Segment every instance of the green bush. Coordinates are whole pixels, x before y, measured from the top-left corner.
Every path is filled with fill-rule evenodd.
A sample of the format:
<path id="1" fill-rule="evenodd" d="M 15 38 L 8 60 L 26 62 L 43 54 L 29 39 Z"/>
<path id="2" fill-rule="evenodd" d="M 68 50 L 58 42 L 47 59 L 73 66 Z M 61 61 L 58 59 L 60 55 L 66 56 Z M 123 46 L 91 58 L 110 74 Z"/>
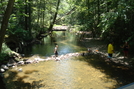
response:
<path id="1" fill-rule="evenodd" d="M 8 58 L 8 54 L 4 53 L 1 53 L 0 56 L 0 62 L 1 62 Z"/>
<path id="2" fill-rule="evenodd" d="M 2 52 L 1 53 L 7 54 L 12 51 L 11 50 L 8 46 L 7 48 L 7 46 L 4 42 L 2 45 Z"/>
<path id="3" fill-rule="evenodd" d="M 7 46 L 4 42 L 2 45 L 2 51 L 0 55 L 0 62 L 4 61 L 4 60 L 8 59 L 9 55 L 9 54 L 11 51 L 11 49 L 7 47 Z"/>

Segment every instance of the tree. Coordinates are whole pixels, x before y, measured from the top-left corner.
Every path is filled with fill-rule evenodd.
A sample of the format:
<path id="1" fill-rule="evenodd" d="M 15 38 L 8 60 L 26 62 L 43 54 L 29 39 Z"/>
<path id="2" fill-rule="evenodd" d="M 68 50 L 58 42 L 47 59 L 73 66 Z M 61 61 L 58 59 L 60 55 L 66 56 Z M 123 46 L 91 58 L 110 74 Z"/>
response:
<path id="1" fill-rule="evenodd" d="M 4 38 L 8 24 L 9 19 L 12 11 L 15 0 L 9 0 L 8 3 L 4 16 L 2 22 L 0 32 L 0 52 L 1 54 L 2 44 L 4 40 Z"/>
<path id="2" fill-rule="evenodd" d="M 51 31 L 56 20 L 59 8 L 60 2 L 60 0 L 57 1 L 56 11 L 54 15 L 54 16 L 53 20 L 48 29 L 50 31 Z"/>

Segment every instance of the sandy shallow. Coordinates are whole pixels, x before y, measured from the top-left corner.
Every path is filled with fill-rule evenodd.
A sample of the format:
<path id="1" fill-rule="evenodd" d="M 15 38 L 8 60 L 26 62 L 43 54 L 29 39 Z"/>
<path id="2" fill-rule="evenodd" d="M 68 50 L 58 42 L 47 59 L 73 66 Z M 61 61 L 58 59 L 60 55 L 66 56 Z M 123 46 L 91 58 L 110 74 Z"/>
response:
<path id="1" fill-rule="evenodd" d="M 6 72 L 5 73 L 4 77 L 5 77 L 4 81 L 6 84 L 7 89 L 113 89 L 117 83 L 117 81 L 104 73 L 103 70 L 97 69 L 88 63 L 84 61 L 77 60 L 77 57 L 70 59 L 63 59 L 59 61 L 52 60 L 48 61 L 44 61 L 39 63 L 34 64 L 30 64 L 23 66 L 13 68 Z M 17 71 L 20 69 L 22 71 Z M 82 59 L 83 59 L 83 57 L 79 58 Z M 93 60 L 95 59 L 91 59 L 89 60 Z"/>

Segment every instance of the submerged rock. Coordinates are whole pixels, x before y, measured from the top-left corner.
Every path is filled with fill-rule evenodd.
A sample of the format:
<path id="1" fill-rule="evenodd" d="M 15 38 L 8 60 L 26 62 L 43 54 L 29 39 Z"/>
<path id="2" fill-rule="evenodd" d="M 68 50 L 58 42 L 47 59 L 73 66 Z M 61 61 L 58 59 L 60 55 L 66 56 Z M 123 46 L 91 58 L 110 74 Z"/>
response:
<path id="1" fill-rule="evenodd" d="M 22 68 L 19 68 L 18 71 L 21 72 L 23 71 Z"/>

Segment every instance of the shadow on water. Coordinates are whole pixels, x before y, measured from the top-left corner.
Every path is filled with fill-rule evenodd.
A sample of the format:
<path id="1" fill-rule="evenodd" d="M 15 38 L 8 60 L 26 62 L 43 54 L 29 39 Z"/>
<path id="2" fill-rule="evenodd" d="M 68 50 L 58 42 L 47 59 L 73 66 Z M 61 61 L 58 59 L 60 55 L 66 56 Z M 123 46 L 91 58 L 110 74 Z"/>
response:
<path id="1" fill-rule="evenodd" d="M 65 64 L 68 63 L 68 62 L 71 63 L 71 62 L 76 63 L 76 64 L 72 64 L 73 65 L 73 67 L 75 67 L 75 68 L 71 68 L 71 69 L 76 69 L 77 67 L 76 67 L 77 62 L 76 61 L 83 61 L 88 63 L 88 66 L 91 66 L 94 67 L 96 69 L 107 75 L 106 76 L 101 78 L 102 79 L 102 81 L 105 81 L 105 82 L 110 82 L 110 81 L 112 82 L 110 79 L 113 79 L 118 82 L 114 84 L 113 86 L 105 86 L 105 89 L 114 89 L 133 82 L 134 79 L 133 76 L 134 76 L 134 73 L 133 73 L 134 71 L 133 71 L 126 67 L 120 66 L 120 65 L 117 65 L 111 62 L 105 62 L 104 59 L 99 56 L 99 55 L 94 55 L 93 53 L 92 55 L 89 56 L 78 56 L 78 57 L 73 57 L 73 58 L 71 58 L 71 60 L 76 60 L 74 62 L 73 61 L 69 62 L 69 60 L 68 61 L 67 60 L 63 60 L 61 62 L 56 62 L 56 63 L 54 61 L 51 61 L 53 65 L 57 64 L 56 65 L 60 66 L 58 68 L 60 68 L 59 70 L 61 69 L 62 70 L 62 73 L 61 73 L 61 71 L 60 71 L 60 74 L 62 74 L 63 73 L 63 75 L 60 75 L 60 77 L 62 77 L 63 78 L 62 81 L 66 82 L 63 80 L 64 79 L 64 77 L 67 78 L 67 77 L 65 77 L 65 74 L 63 72 L 65 71 L 65 73 L 67 72 L 67 75 L 71 72 L 68 71 L 69 72 L 65 71 L 67 69 L 67 66 L 65 67 Z M 38 80 L 38 76 L 34 76 L 34 78 L 29 76 L 32 75 L 33 73 L 36 73 L 36 75 L 41 74 L 41 73 L 39 73 L 40 71 L 36 70 L 33 69 L 33 70 L 31 70 L 29 69 L 29 70 L 23 71 L 24 75 L 22 75 L 20 76 L 19 73 L 22 73 L 17 71 L 17 72 L 16 71 L 11 71 L 10 70 L 8 71 L 9 76 L 5 77 L 5 80 L 8 88 L 7 89 L 44 89 L 44 87 L 48 87 L 47 84 L 50 84 L 46 82 L 44 83 L 43 81 L 45 81 L 43 78 L 39 80 Z M 44 65 L 44 63 L 50 63 L 51 64 L 50 62 L 44 62 L 39 65 L 37 67 L 43 67 L 44 70 L 45 66 L 43 66 Z M 51 66 L 49 66 L 49 67 L 46 65 L 48 68 L 49 69 L 53 67 L 53 68 L 56 68 L 56 67 L 51 65 Z M 30 80 L 31 82 L 28 81 L 25 81 L 25 79 L 29 79 L 29 77 L 30 77 Z M 78 73 L 79 71 L 75 71 L 75 73 Z M 88 89 L 88 88 L 81 88 L 81 89 Z M 65 70 L 63 71 L 62 69 L 64 69 L 64 67 L 65 67 Z M 100 75 L 98 75 L 95 73 L 95 75 L 97 75 L 96 77 Z M 68 88 L 62 88 L 62 89 L 68 89 Z M 54 78 L 54 77 L 52 77 L 52 75 L 50 75 L 51 77 Z M 81 65 L 77 65 L 77 66 L 81 66 Z M 81 73 L 85 71 L 81 71 Z M 55 69 L 53 70 L 53 73 Z M 58 73 L 58 71 L 55 72 Z M 80 75 L 83 75 L 83 74 L 80 74 Z M 61 66 L 62 68 L 60 68 Z M 92 72 L 91 70 L 90 72 Z M 77 76 L 76 74 L 75 76 Z M 65 80 L 67 80 L 66 78 Z M 95 82 L 93 81 L 93 83 Z M 50 71 L 48 72 L 49 73 Z M 49 89 L 49 88 L 46 88 Z M 45 76 L 45 74 L 44 75 Z M 51 78 L 50 79 L 51 80 Z M 89 80 L 90 81 L 90 79 Z"/>
<path id="2" fill-rule="evenodd" d="M 133 75 L 134 77 L 134 69 L 133 69 L 120 65 L 114 63 L 109 61 L 110 62 L 106 62 L 102 57 L 99 56 L 101 55 L 91 55 L 89 56 L 83 56 L 83 58 L 79 57 L 81 58 L 77 58 L 77 60 L 84 61 L 85 61 L 89 64 L 88 65 L 92 66 L 97 69 L 99 69 L 101 72 L 106 74 L 107 76 L 107 78 L 109 78 L 113 79 L 117 81 L 117 84 L 113 86 L 115 86 L 115 88 L 107 88 L 109 89 L 113 89 L 129 84 L 133 82 L 134 78 Z M 105 80 L 105 77 L 104 80 L 106 81 L 108 80 Z"/>
<path id="3" fill-rule="evenodd" d="M 35 80 L 30 83 L 29 82 L 25 82 L 24 79 L 28 78 L 30 76 L 23 75 L 25 76 L 18 76 L 18 73 L 20 72 L 15 71 L 11 71 L 9 70 L 8 72 L 10 76 L 6 77 L 5 78 L 7 87 L 5 88 L 10 89 L 38 89 L 45 86 L 46 85 L 40 84 L 42 81 L 42 80 L 35 81 Z M 35 72 L 39 72 L 35 70 L 29 70 L 31 71 L 26 71 L 25 74 L 31 74 Z"/>
<path id="4" fill-rule="evenodd" d="M 104 47 L 103 46 L 100 42 L 97 42 L 100 40 L 95 40 L 85 39 L 84 41 L 80 41 L 80 42 L 74 39 L 77 36 L 71 34 L 67 34 L 67 33 L 63 35 L 64 37 L 60 36 L 62 35 L 57 36 L 54 40 L 54 43 L 51 43 L 51 38 L 49 37 L 46 38 L 48 39 L 44 39 L 44 45 L 38 45 L 30 46 L 32 47 L 28 50 L 25 50 L 24 53 L 29 54 L 39 54 L 43 56 L 48 56 L 53 55 L 53 50 L 56 42 L 59 46 L 59 54 L 75 53 L 76 52 L 83 51 L 87 50 L 86 47 L 90 47 L 94 49 L 97 47 L 102 50 L 103 50 Z M 105 62 L 105 60 L 98 55 L 95 55 L 93 54 L 89 56 L 83 56 L 71 58 L 74 60 L 86 61 L 88 64 L 88 66 L 91 66 L 105 74 L 106 74 L 106 77 L 102 77 L 102 80 L 106 81 L 104 82 L 110 81 L 107 79 L 113 79 L 118 82 L 112 87 L 106 87 L 106 89 L 114 89 L 119 87 L 133 82 L 134 78 L 133 79 L 134 74 L 134 70 L 129 69 L 129 68 L 114 64 L 115 63 L 109 62 Z M 30 69 L 30 70 L 24 72 L 25 75 L 21 76 L 19 76 L 19 73 L 21 72 L 11 71 L 9 70 L 8 72 L 9 76 L 5 77 L 5 80 L 8 87 L 7 89 L 40 89 L 40 88 L 44 89 L 44 87 L 48 87 L 47 84 L 47 82 L 44 83 L 42 77 L 38 78 L 38 73 L 39 71 Z M 78 79 L 80 75 L 83 75 L 84 77 L 91 76 L 87 74 L 86 76 L 83 74 L 87 71 L 83 71 L 82 72 L 83 68 L 80 73 L 79 72 L 80 71 L 75 69 L 80 69 L 80 67 L 83 67 L 83 65 L 77 65 L 77 62 L 67 61 L 61 61 L 61 62 L 57 63 L 59 62 L 53 63 L 53 62 L 49 64 L 44 66 L 44 63 L 39 65 L 39 66 L 35 65 L 37 66 L 35 67 L 43 67 L 42 70 L 47 66 L 50 68 L 47 68 L 47 69 L 49 74 L 46 74 L 48 76 L 52 77 L 54 74 L 49 71 L 50 69 L 53 73 L 55 71 L 55 67 L 59 68 L 60 69 L 65 69 L 62 76 L 59 77 L 58 78 L 62 77 L 61 78 L 61 79 L 53 81 L 49 81 L 48 82 L 49 86 L 51 82 L 53 82 L 61 80 L 64 82 L 68 82 L 67 81 L 63 81 L 69 76 L 65 77 L 65 75 L 66 75 L 70 72 L 67 70 L 68 64 L 65 68 L 65 65 L 67 63 L 68 63 L 73 66 L 72 67 L 68 69 L 71 70 L 70 75 L 73 75 L 73 73 L 77 73 L 76 74 L 78 73 L 78 76 L 75 75 L 69 78 L 72 80 L 77 80 L 77 78 L 75 79 L 74 77 L 78 77 Z M 90 80 L 88 79 L 83 86 L 87 86 L 85 85 L 90 82 L 87 81 L 91 81 L 90 83 L 92 84 L 97 82 L 97 79 L 95 82 L 91 82 L 94 80 Z M 36 73 L 34 77 L 38 79 L 37 80 L 28 76 L 34 73 Z M 23 80 L 28 79 L 29 79 L 29 77 L 31 82 L 25 81 Z M 58 76 L 61 74 L 61 71 L 59 71 L 60 74 L 54 76 Z M 87 70 L 88 69 L 90 68 L 86 66 Z M 90 74 L 91 71 L 87 72 Z M 73 83 L 80 86 L 78 82 L 78 85 L 75 83 Z M 84 89 L 82 88 L 76 88 L 79 89 Z M 47 77 L 43 78 L 45 79 L 48 78 Z M 69 83 L 71 83 L 72 82 L 70 80 Z M 75 66 L 79 66 L 78 68 Z M 73 82 L 77 82 L 79 81 L 75 81 Z M 98 76 L 100 75 L 95 74 Z M 50 62 L 45 62 L 48 63 Z M 61 66 L 62 68 L 59 67 Z M 61 88 L 64 89 L 66 88 Z M 25 49 L 27 49 L 26 47 Z M 66 62 L 64 63 L 62 62 Z M 75 72 L 73 71 L 75 70 Z M 44 74 L 43 76 L 45 76 Z M 65 78 L 64 80 L 64 76 Z M 49 78 L 47 79 L 49 80 Z M 83 78 L 82 80 L 84 80 Z M 99 81 L 98 83 L 100 83 Z M 73 84 L 69 84 L 71 85 Z M 54 86 L 53 84 L 52 86 Z M 94 86 L 96 86 L 95 84 Z M 68 89 L 67 87 L 66 89 Z M 87 87 L 86 89 L 88 89 Z M 39 73 L 40 74 L 42 73 Z"/>

